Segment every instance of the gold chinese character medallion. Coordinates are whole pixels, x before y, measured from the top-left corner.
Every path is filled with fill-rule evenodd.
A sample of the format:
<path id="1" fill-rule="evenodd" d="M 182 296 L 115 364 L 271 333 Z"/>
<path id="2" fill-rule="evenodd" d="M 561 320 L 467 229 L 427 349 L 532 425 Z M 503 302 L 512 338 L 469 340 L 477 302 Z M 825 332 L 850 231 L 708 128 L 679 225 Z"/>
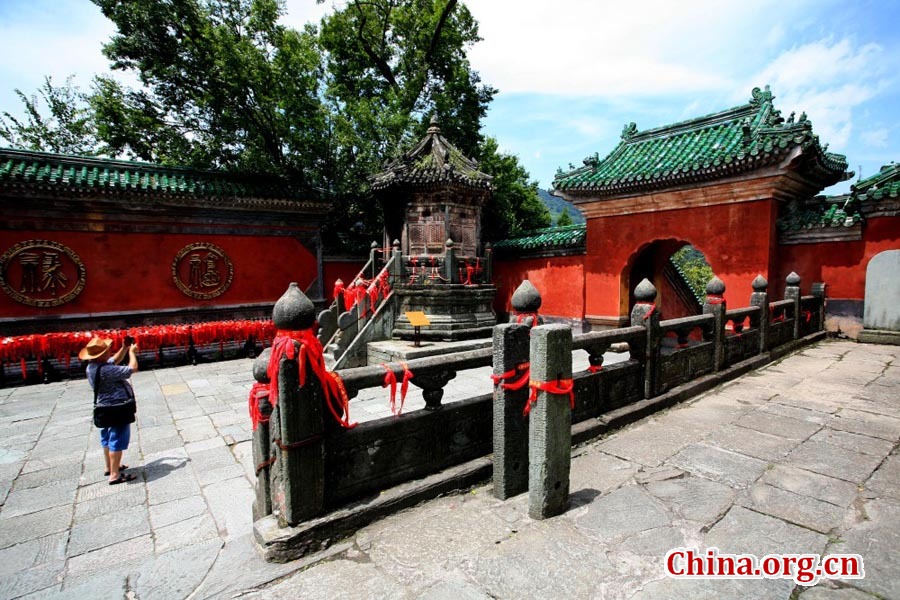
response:
<path id="1" fill-rule="evenodd" d="M 77 254 L 65 245 L 47 240 L 27 240 L 14 245 L 0 256 L 0 285 L 7 294 L 16 301 L 29 306 L 42 308 L 59 306 L 73 300 L 84 288 L 86 277 L 86 269 Z"/>
<path id="2" fill-rule="evenodd" d="M 190 297 L 203 300 L 215 298 L 224 293 L 229 287 L 233 278 L 233 265 L 223 250 L 214 244 L 202 242 L 188 245 L 178 252 L 172 264 L 172 275 L 175 283 L 179 290 Z"/>

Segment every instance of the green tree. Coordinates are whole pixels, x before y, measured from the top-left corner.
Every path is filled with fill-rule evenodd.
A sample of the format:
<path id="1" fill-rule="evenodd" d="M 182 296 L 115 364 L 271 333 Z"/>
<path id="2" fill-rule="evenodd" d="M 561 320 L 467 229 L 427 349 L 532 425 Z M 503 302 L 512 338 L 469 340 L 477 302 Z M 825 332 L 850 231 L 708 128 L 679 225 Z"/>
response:
<path id="1" fill-rule="evenodd" d="M 498 240 L 530 230 L 548 227 L 552 224 L 551 215 L 537 194 L 538 182 L 529 181 L 529 175 L 519 162 L 517 156 L 499 152 L 497 139 L 488 136 L 482 146 L 479 157 L 481 170 L 493 176 L 493 196 L 491 201 L 485 206 L 482 223 L 483 236 L 488 240 Z"/>
<path id="2" fill-rule="evenodd" d="M 572 225 L 573 223 L 572 217 L 567 209 L 564 209 L 557 218 L 555 225 L 558 227 L 562 227 Z"/>
<path id="3" fill-rule="evenodd" d="M 314 29 L 295 31 L 277 23 L 284 7 L 276 0 L 93 0 L 119 30 L 103 48 L 114 69 L 136 71 L 145 89 L 138 91 L 126 90 L 109 79 L 98 79 L 91 102 L 97 114 L 99 131 L 115 152 L 129 153 L 143 159 L 246 171 L 281 174 L 308 184 L 323 185 L 321 164 L 328 159 L 328 119 L 320 98 L 322 67 Z"/>
<path id="4" fill-rule="evenodd" d="M 11 146 L 27 150 L 86 155 L 102 153 L 103 149 L 97 137 L 97 131 L 92 111 L 87 96 L 72 84 L 73 77 L 69 76 L 62 86 L 54 86 L 51 77 L 46 77 L 37 92 L 29 97 L 17 88 L 15 92 L 24 105 L 24 121 L 4 111 L 0 119 L 0 137 L 6 140 Z M 43 110 L 49 111 L 48 117 L 42 114 Z"/>
<path id="5" fill-rule="evenodd" d="M 715 275 L 702 252 L 698 250 L 693 246 L 687 245 L 675 252 L 671 257 L 671 261 L 676 265 L 694 294 L 699 300 L 706 297 L 706 287 L 709 282 Z"/>
<path id="6" fill-rule="evenodd" d="M 483 84 L 469 63 L 466 53 L 469 46 L 479 40 L 476 22 L 466 7 L 455 0 L 353 0 L 322 20 L 319 39 L 325 58 L 325 96 L 332 118 L 333 159 L 330 164 L 338 195 L 331 225 L 325 229 L 326 243 L 341 235 L 344 242 L 353 237 L 357 246 L 367 246 L 369 241 L 380 237 L 380 215 L 367 196 L 368 178 L 380 170 L 384 162 L 412 146 L 426 131 L 431 115 L 438 114 L 443 134 L 469 156 L 478 156 L 481 121 L 496 90 Z"/>
<path id="7" fill-rule="evenodd" d="M 153 162 L 283 175 L 297 182 L 331 190 L 335 206 L 325 233 L 326 241 L 366 245 L 380 235 L 380 214 L 368 195 L 368 180 L 386 161 L 424 136 L 431 116 L 437 113 L 443 133 L 467 155 L 481 160 L 485 171 L 495 176 L 495 200 L 488 209 L 486 233 L 495 239 L 525 229 L 549 225 L 551 219 L 516 157 L 499 153 L 496 141 L 483 139 L 480 126 L 496 90 L 482 82 L 468 61 L 467 49 L 479 39 L 477 23 L 465 5 L 455 0 L 350 0 L 315 26 L 298 31 L 278 24 L 284 9 L 281 0 L 92 0 L 118 29 L 103 49 L 113 69 L 137 73 L 143 88 L 132 90 L 108 77 L 95 78 L 91 95 L 79 95 L 51 106 L 51 115 L 67 106 L 78 107 L 73 114 L 60 114 L 57 129 L 49 128 L 32 101 L 30 130 L 12 120 L 18 145 L 59 151 L 104 152 Z M 71 143 L 49 142 L 71 133 Z M 48 95 L 58 94 L 47 82 Z"/>

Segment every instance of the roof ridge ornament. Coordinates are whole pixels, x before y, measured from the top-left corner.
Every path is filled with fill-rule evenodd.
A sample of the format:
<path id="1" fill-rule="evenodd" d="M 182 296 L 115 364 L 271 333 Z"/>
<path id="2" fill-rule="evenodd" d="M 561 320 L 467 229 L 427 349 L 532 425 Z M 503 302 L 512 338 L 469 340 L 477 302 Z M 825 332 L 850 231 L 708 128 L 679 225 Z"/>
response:
<path id="1" fill-rule="evenodd" d="M 624 126 L 621 135 L 621 139 L 626 142 L 630 140 L 637 135 L 638 131 L 637 126 L 635 122 L 630 122 Z"/>
<path id="2" fill-rule="evenodd" d="M 750 106 L 759 107 L 764 104 L 771 104 L 774 98 L 769 85 L 767 84 L 762 91 L 759 87 L 754 87 L 751 93 L 751 98 L 749 102 Z"/>

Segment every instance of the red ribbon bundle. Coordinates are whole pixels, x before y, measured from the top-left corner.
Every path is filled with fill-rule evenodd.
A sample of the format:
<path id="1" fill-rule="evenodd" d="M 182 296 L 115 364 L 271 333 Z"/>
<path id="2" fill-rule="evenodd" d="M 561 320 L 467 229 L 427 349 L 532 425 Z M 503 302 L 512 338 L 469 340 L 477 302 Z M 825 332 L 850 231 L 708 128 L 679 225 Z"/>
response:
<path id="1" fill-rule="evenodd" d="M 269 394 L 270 403 L 273 407 L 277 406 L 278 398 L 277 384 L 281 358 L 285 357 L 290 360 L 297 360 L 299 367 L 299 383 L 301 387 L 305 386 L 307 362 L 311 366 L 313 373 L 320 382 L 325 398 L 325 403 L 335 420 L 344 428 L 351 429 L 358 424 L 349 422 L 349 398 L 342 381 L 337 374 L 326 370 L 322 345 L 313 332 L 313 328 L 296 331 L 278 330 L 273 342 L 272 351 L 267 371 L 271 384 Z M 299 353 L 295 350 L 294 341 L 300 344 Z"/>
<path id="2" fill-rule="evenodd" d="M 725 299 L 723 295 L 709 294 L 707 296 L 707 303 L 712 305 L 721 304 L 725 304 Z"/>
<path id="3" fill-rule="evenodd" d="M 498 375 L 492 374 L 491 377 L 495 386 L 499 384 L 503 389 L 512 391 L 519 390 L 527 384 L 530 374 L 530 362 L 519 363 L 515 368 Z M 517 373 L 520 373 L 519 378 L 510 382 Z"/>
<path id="4" fill-rule="evenodd" d="M 522 324 L 527 318 L 532 317 L 532 321 L 530 326 L 533 327 L 538 325 L 538 313 L 536 310 L 535 312 L 517 313 L 516 324 Z"/>
<path id="5" fill-rule="evenodd" d="M 570 408 L 574 410 L 575 406 L 574 389 L 574 383 L 573 379 L 558 380 L 546 382 L 542 382 L 531 380 L 529 385 L 532 390 L 523 412 L 524 417 L 529 415 L 532 406 L 537 402 L 538 391 L 544 391 L 552 394 L 565 395 L 569 395 L 569 400 Z"/>
<path id="6" fill-rule="evenodd" d="M 248 405 L 253 431 L 257 429 L 258 423 L 265 423 L 269 421 L 269 416 L 262 413 L 259 408 L 259 401 L 263 398 L 269 397 L 269 383 L 254 382 L 249 394 Z"/>
<path id="7" fill-rule="evenodd" d="M 382 363 L 381 366 L 385 369 L 386 373 L 382 387 L 386 387 L 390 386 L 390 408 L 395 417 L 401 414 L 405 399 L 408 390 L 409 380 L 413 378 L 413 374 L 408 368 L 406 362 L 400 362 L 403 372 L 403 378 L 399 388 L 401 392 L 399 409 L 396 408 L 396 400 L 397 378 L 395 374 L 387 364 Z"/>
<path id="8" fill-rule="evenodd" d="M 593 374 L 600 372 L 603 369 L 602 365 L 589 365 L 587 371 Z"/>

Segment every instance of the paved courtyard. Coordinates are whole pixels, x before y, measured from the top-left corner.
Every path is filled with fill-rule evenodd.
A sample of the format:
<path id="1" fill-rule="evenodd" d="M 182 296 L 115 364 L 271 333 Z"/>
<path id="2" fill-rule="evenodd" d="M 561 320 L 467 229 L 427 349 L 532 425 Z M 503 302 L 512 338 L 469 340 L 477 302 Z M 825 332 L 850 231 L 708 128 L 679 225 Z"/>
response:
<path id="1" fill-rule="evenodd" d="M 784 598 L 851 600 L 900 596 L 900 348 L 830 341 L 809 348 L 676 407 L 573 450 L 570 510 L 546 522 L 528 519 L 525 494 L 504 503 L 492 498 L 489 485 L 426 503 L 373 524 L 319 556 L 284 565 L 268 564 L 257 557 L 251 542 L 252 465 L 246 395 L 251 383 L 249 361 L 243 360 L 136 373 L 134 380 L 139 402 L 139 420 L 125 461 L 140 478 L 125 485 L 107 486 L 97 434 L 90 425 L 90 395 L 84 379 L 0 391 L 0 598 L 229 598 L 235 596 L 261 598 Z M 675 546 L 718 547 L 722 552 L 783 553 L 859 553 L 865 561 L 865 579 L 822 583 L 808 590 L 785 580 L 672 580 L 662 574 L 663 555 Z M 352 402 L 351 416 L 362 420 L 389 415 L 387 391 L 379 388 Z M 491 390 L 486 369 L 460 375 L 446 394 L 447 400 Z M 420 393 L 411 392 L 406 411 L 423 406 Z"/>

